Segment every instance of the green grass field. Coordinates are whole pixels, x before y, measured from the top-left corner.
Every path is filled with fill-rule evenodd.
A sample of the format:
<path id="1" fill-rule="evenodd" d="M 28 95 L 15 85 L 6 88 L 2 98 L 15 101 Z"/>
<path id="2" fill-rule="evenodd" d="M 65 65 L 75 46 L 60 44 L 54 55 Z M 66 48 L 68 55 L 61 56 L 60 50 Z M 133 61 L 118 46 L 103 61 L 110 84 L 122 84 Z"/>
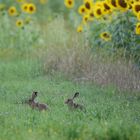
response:
<path id="1" fill-rule="evenodd" d="M 26 24 L 22 27 L 15 26 L 17 19 L 21 19 L 25 20 L 29 16 L 24 13 L 12 17 L 8 14 L 7 9 L 0 13 L 0 99 L 0 140 L 140 140 L 140 68 L 135 64 L 139 61 L 139 50 L 132 46 L 138 43 L 133 36 L 129 35 L 127 39 L 123 39 L 127 33 L 124 29 L 122 36 L 118 27 L 120 23 L 119 16 L 114 19 L 116 24 L 112 21 L 113 28 L 112 37 L 115 33 L 115 41 L 112 39 L 107 45 L 98 35 L 106 30 L 106 25 L 102 26 L 102 22 L 104 23 L 105 19 L 99 24 L 95 19 L 95 24 L 94 29 L 84 25 L 83 31 L 80 35 L 76 32 L 76 28 L 80 20 L 76 14 L 77 10 L 71 12 L 64 7 L 64 1 L 53 0 L 47 8 L 46 5 L 42 6 L 35 2 L 37 9 L 36 13 L 32 15 L 30 23 Z M 33 91 L 39 91 L 37 102 L 45 103 L 49 106 L 49 110 L 40 112 L 21 102 L 30 97 Z M 64 103 L 66 99 L 73 96 L 75 92 L 79 92 L 80 96 L 74 101 L 85 106 L 86 112 L 79 110 L 69 110 L 66 104 Z M 131 56 L 127 57 L 130 53 L 127 44 L 131 46 L 134 54 L 138 57 L 137 61 Z M 7 6 L 12 6 L 15 2 L 10 0 L 4 1 L 1 2 L 6 2 Z M 126 26 L 126 30 L 130 32 L 129 26 Z M 125 27 L 126 20 L 122 20 Z M 17 10 L 21 6 L 17 4 Z M 107 22 L 108 28 L 112 28 Z"/>
<path id="2" fill-rule="evenodd" d="M 124 93 L 120 93 L 115 89 L 110 87 L 106 88 L 101 88 L 92 84 L 77 84 L 67 80 L 61 76 L 57 75 L 49 76 L 44 76 L 39 67 L 37 60 L 29 59 L 21 59 L 17 60 L 2 60 L 0 63 L 0 131 L 0 140 L 16 140 L 14 139 L 23 140 L 35 140 L 39 139 L 44 140 L 48 139 L 51 140 L 125 140 L 140 140 L 140 99 L 136 96 L 130 96 L 133 94 Z M 36 110 L 32 110 L 28 105 L 16 104 L 17 100 L 20 102 L 30 96 L 33 90 L 39 91 L 38 101 L 46 103 L 49 105 L 50 110 L 45 112 L 40 112 Z M 76 111 L 70 111 L 64 103 L 67 98 L 73 96 L 75 91 L 80 91 L 80 96 L 75 100 L 79 103 L 85 105 L 87 111 L 85 113 L 78 110 Z"/>

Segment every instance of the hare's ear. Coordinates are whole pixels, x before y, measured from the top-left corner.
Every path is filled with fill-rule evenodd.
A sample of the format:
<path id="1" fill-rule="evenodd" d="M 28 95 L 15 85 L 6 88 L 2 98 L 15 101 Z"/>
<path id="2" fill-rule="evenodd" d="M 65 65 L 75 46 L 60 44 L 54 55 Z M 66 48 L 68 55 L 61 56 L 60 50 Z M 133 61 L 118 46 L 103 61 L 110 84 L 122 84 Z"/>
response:
<path id="1" fill-rule="evenodd" d="M 34 93 L 36 97 L 38 93 L 38 92 L 36 90 Z"/>
<path id="2" fill-rule="evenodd" d="M 73 99 L 79 96 L 79 92 L 76 92 L 73 97 Z"/>
<path id="3" fill-rule="evenodd" d="M 32 100 L 33 100 L 37 97 L 37 93 L 39 92 L 33 92 L 32 95 Z"/>

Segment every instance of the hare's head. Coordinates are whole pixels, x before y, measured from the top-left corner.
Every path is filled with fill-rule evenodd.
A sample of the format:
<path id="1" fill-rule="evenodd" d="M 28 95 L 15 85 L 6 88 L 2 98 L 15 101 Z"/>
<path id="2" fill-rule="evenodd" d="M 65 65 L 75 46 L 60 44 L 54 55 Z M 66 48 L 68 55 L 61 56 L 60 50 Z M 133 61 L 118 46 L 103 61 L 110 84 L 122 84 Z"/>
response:
<path id="1" fill-rule="evenodd" d="M 75 98 L 79 96 L 79 92 L 76 92 L 73 97 L 73 98 L 70 98 L 65 101 L 65 104 L 69 104 L 70 105 L 75 104 L 73 103 L 74 97 Z"/>
<path id="2" fill-rule="evenodd" d="M 73 99 L 67 99 L 65 102 L 65 104 L 73 104 Z"/>
<path id="3" fill-rule="evenodd" d="M 32 94 L 32 100 L 33 100 L 37 97 L 38 93 L 39 92 L 34 91 Z"/>

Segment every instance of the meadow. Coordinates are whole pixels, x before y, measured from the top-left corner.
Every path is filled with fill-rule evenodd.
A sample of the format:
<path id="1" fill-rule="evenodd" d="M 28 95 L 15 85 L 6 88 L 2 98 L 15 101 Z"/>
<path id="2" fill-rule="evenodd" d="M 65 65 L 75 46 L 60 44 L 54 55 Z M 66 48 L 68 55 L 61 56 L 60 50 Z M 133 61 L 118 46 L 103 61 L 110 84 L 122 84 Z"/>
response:
<path id="1" fill-rule="evenodd" d="M 115 39 L 107 38 L 102 37 L 96 38 L 99 32 L 99 28 L 109 28 L 102 24 L 106 21 L 102 20 L 99 24 L 97 20 L 90 29 L 88 25 L 84 28 L 76 28 L 80 20 L 79 17 L 74 10 L 70 12 L 69 10 L 65 8 L 64 3 L 67 7 L 67 3 L 55 1 L 48 1 L 47 5 L 45 0 L 40 0 L 41 5 L 36 1 L 33 7 L 35 11 L 29 11 L 20 15 L 16 13 L 7 12 L 10 6 L 15 4 L 15 7 L 19 8 L 19 3 L 23 1 L 17 0 L 18 3 L 6 0 L 8 1 L 1 1 L 6 4 L 6 9 L 0 3 L 0 91 L 0 140 L 47 140 L 45 139 L 54 140 L 140 140 L 140 67 L 139 46 L 139 36 L 137 36 L 129 30 L 130 35 L 125 32 L 126 27 L 121 33 L 120 29 L 115 35 Z M 33 91 L 38 91 L 37 101 L 45 103 L 49 106 L 49 110 L 44 111 L 40 111 L 33 109 L 27 104 L 21 102 L 30 97 Z M 81 104 L 86 108 L 86 112 L 76 109 L 71 111 L 64 101 L 73 96 L 75 92 L 79 92 L 80 96 L 74 102 Z M 114 26 L 118 15 L 116 15 L 113 20 Z M 111 27 L 112 32 L 116 28 L 121 29 L 117 27 Z M 130 47 L 117 47 L 127 45 Z M 118 39 L 122 36 L 122 40 Z M 34 7 L 36 4 L 39 7 Z M 96 29 L 93 32 L 92 28 Z M 120 35 L 117 34 L 119 31 Z"/>

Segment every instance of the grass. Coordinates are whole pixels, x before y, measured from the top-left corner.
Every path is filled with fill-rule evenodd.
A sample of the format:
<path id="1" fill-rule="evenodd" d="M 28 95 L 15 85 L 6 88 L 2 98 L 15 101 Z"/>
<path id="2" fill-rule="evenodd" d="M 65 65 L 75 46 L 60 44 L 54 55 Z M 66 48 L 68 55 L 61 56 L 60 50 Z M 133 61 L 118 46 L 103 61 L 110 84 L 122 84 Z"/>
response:
<path id="1" fill-rule="evenodd" d="M 139 95 L 129 91 L 127 93 L 117 89 L 113 86 L 111 86 L 112 81 L 127 81 L 120 85 L 124 87 L 126 82 L 131 83 L 125 88 L 129 88 L 130 85 L 137 80 L 136 87 L 139 87 L 139 71 L 129 71 L 129 67 L 125 67 L 125 63 L 120 63 L 116 66 L 113 60 L 111 61 L 105 61 L 113 57 L 106 57 L 103 62 L 100 59 L 99 53 L 94 56 L 95 52 L 91 52 L 91 48 L 85 45 L 88 40 L 84 39 L 84 34 L 80 36 L 76 35 L 75 32 L 66 29 L 67 24 L 63 17 L 59 17 L 51 22 L 42 24 L 44 26 L 38 26 L 34 23 L 21 30 L 11 28 L 10 21 L 7 22 L 7 17 L 3 17 L 6 21 L 1 22 L 3 28 L 0 29 L 3 34 L 0 34 L 2 39 L 0 45 L 0 140 L 35 140 L 39 139 L 44 140 L 48 139 L 51 140 L 126 140 L 140 140 L 140 99 Z M 31 96 L 31 92 L 35 90 L 39 92 L 38 102 L 48 103 L 50 109 L 44 112 L 40 112 L 37 110 L 32 110 L 28 105 L 16 104 Z M 86 107 L 86 113 L 78 110 L 72 111 L 68 110 L 68 107 L 63 103 L 67 98 L 72 97 L 76 91 L 80 91 L 80 97 L 76 99 L 76 102 L 82 104 Z M 93 81 L 83 82 L 74 82 L 74 78 L 78 79 L 92 77 L 94 78 Z M 103 82 L 108 84 L 108 87 L 103 87 Z M 133 77 L 126 78 L 129 74 Z M 105 82 L 110 78 L 111 77 L 109 83 Z M 9 31 L 13 35 L 9 37 Z M 138 72 L 138 77 L 134 74 Z"/>
<path id="2" fill-rule="evenodd" d="M 21 60 L 13 60 L 6 62 L 3 60 L 0 64 L 1 65 L 0 70 L 1 77 L 0 82 L 0 121 L 0 140 L 13 140 L 17 139 L 24 140 L 40 139 L 59 140 L 87 140 L 91 139 L 102 140 L 119 140 L 124 139 L 131 140 L 135 139 L 136 140 L 140 139 L 140 109 L 139 111 L 140 106 L 139 97 L 126 94 L 119 94 L 118 91 L 113 88 L 102 88 L 89 84 L 76 84 L 72 82 L 67 80 L 60 75 L 48 76 L 44 76 L 42 72 L 38 70 L 39 66 L 36 60 L 28 60 L 25 59 Z M 47 103 L 51 110 L 44 112 L 40 112 L 36 110 L 32 110 L 29 106 L 20 104 L 14 104 L 18 101 L 21 101 L 26 98 L 30 96 L 33 90 L 39 91 L 38 101 Z M 65 99 L 72 96 L 75 91 L 80 91 L 80 97 L 76 100 L 77 102 L 85 105 L 87 111 L 86 113 L 79 111 L 69 111 L 67 107 L 64 103 Z"/>

